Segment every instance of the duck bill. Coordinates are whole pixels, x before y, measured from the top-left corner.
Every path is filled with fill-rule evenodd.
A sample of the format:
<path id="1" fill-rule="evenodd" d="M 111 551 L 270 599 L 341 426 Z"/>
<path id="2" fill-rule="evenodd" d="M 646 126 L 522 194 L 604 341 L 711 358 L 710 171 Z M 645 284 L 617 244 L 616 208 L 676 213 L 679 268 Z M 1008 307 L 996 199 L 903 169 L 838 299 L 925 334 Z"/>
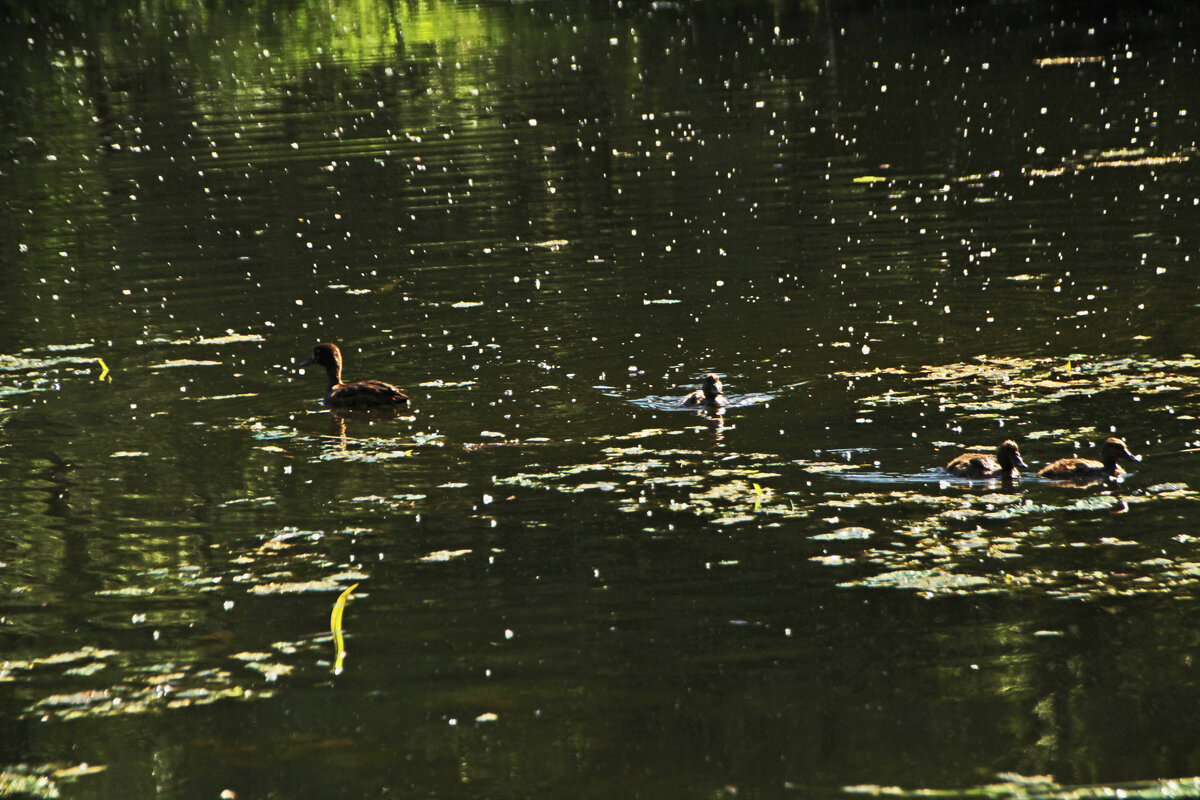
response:
<path id="1" fill-rule="evenodd" d="M 1122 457 L 1130 461 L 1135 462 L 1140 462 L 1143 457 L 1133 454 L 1127 449 L 1122 452 Z"/>
<path id="2" fill-rule="evenodd" d="M 310 358 L 299 364 L 298 363 L 297 370 L 311 365 L 316 361 L 312 358 Z"/>

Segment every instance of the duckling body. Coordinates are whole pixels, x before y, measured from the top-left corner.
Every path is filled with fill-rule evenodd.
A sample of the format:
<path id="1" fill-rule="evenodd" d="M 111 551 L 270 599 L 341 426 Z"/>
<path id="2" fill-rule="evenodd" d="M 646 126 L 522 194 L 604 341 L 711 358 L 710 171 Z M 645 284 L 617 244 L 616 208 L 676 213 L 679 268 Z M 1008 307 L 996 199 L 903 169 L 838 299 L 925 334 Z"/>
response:
<path id="1" fill-rule="evenodd" d="M 703 387 L 688 394 L 682 400 L 682 404 L 687 407 L 707 407 L 711 408 L 728 406 L 728 402 L 723 393 L 723 387 L 719 378 L 714 374 L 705 375 Z"/>
<path id="2" fill-rule="evenodd" d="M 371 379 L 349 383 L 342 382 L 342 355 L 337 345 L 330 343 L 321 343 L 314 348 L 312 357 L 298 366 L 303 367 L 314 364 L 320 364 L 326 371 L 329 383 L 323 402 L 329 407 L 356 407 L 392 406 L 408 403 L 410 397 L 395 386 L 385 382 Z"/>
<path id="3" fill-rule="evenodd" d="M 1028 468 L 1020 454 L 1018 445 L 1012 440 L 1006 440 L 999 446 L 994 454 L 974 452 L 963 453 L 950 461 L 945 468 L 947 472 L 961 477 L 974 478 L 996 477 L 1009 478 L 1020 476 L 1016 467 Z"/>
<path id="4" fill-rule="evenodd" d="M 1122 439 L 1111 437 L 1100 443 L 1101 460 L 1078 458 L 1070 458 L 1060 459 L 1051 463 L 1038 472 L 1039 477 L 1055 480 L 1066 480 L 1084 478 L 1097 478 L 1122 475 L 1126 471 L 1116 463 L 1121 459 L 1139 463 L 1142 458 L 1131 453 Z"/>

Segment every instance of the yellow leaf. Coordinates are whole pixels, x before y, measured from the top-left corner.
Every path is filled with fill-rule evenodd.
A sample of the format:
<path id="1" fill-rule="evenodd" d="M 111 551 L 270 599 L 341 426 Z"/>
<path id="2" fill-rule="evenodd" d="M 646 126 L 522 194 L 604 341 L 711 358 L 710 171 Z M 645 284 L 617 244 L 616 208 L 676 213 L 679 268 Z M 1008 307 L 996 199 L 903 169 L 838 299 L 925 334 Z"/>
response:
<path id="1" fill-rule="evenodd" d="M 359 584 L 355 583 L 343 591 L 335 602 L 332 610 L 330 623 L 335 645 L 335 662 L 333 670 L 335 675 L 341 673 L 345 655 L 343 634 L 342 630 L 344 609 L 349 596 Z"/>

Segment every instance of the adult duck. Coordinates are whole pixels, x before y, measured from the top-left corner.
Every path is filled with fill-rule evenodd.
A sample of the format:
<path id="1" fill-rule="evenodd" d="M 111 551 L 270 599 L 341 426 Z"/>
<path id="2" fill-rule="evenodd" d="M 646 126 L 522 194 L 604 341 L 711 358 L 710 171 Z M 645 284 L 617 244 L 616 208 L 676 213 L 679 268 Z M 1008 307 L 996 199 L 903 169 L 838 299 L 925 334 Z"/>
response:
<path id="1" fill-rule="evenodd" d="M 342 379 L 343 360 L 340 348 L 334 343 L 321 343 L 315 347 L 311 358 L 301 363 L 298 367 L 305 367 L 314 364 L 324 367 L 328 378 L 328 386 L 324 399 L 326 405 L 332 407 L 366 407 L 399 405 L 408 403 L 410 397 L 395 386 L 385 382 L 371 379 L 345 384 Z"/>
<path id="2" fill-rule="evenodd" d="M 959 477 L 974 478 L 1005 478 L 1010 479 L 1019 475 L 1017 467 L 1028 468 L 1021 456 L 1017 443 L 1012 440 L 1007 440 L 1000 444 L 994 454 L 975 452 L 964 453 L 951 460 L 945 467 L 946 471 Z"/>
<path id="3" fill-rule="evenodd" d="M 1118 459 L 1138 463 L 1142 458 L 1131 453 L 1122 439 L 1111 437 L 1104 440 L 1099 446 L 1101 461 L 1082 458 L 1067 458 L 1056 460 L 1038 472 L 1039 477 L 1055 480 L 1090 479 L 1122 475 L 1125 471 L 1117 463 Z"/>
<path id="4" fill-rule="evenodd" d="M 717 375 L 711 373 L 705 376 L 703 387 L 688 394 L 682 400 L 682 404 L 687 407 L 723 407 L 729 404 L 723 393 L 723 387 Z"/>

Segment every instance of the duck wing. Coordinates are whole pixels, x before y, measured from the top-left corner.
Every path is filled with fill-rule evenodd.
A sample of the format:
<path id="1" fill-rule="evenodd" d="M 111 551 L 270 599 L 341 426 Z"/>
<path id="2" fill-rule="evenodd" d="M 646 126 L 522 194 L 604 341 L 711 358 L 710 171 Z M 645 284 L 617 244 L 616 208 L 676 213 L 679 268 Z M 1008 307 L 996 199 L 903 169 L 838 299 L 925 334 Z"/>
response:
<path id="1" fill-rule="evenodd" d="M 982 453 L 964 453 L 954 458 L 946 465 L 945 470 L 956 475 L 984 475 L 1000 470 L 1000 465 L 996 457 Z"/>
<path id="2" fill-rule="evenodd" d="M 393 385 L 379 380 L 364 380 L 332 387 L 326 398 L 327 404 L 335 406 L 361 406 L 407 404 L 410 400 L 409 396 Z"/>
<path id="3" fill-rule="evenodd" d="M 1104 465 L 1100 462 L 1079 458 L 1064 458 L 1051 463 L 1038 472 L 1039 477 L 1053 478 L 1089 477 L 1104 473 Z"/>

